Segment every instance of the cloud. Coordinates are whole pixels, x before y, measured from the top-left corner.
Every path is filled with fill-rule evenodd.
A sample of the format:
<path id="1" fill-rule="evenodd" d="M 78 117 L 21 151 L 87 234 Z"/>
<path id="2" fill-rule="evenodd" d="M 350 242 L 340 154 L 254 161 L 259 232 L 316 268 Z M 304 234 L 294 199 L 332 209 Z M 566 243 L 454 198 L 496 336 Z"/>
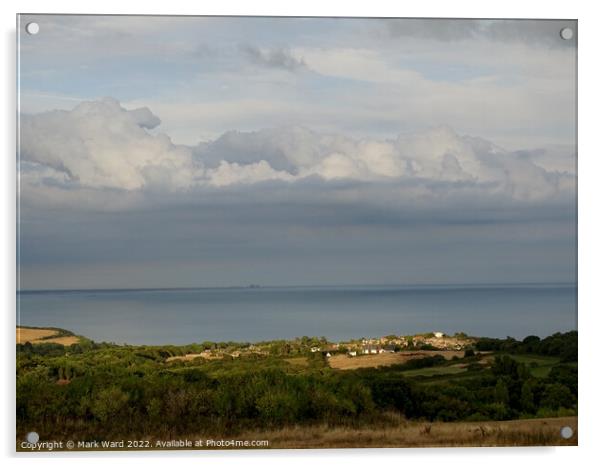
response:
<path id="1" fill-rule="evenodd" d="M 576 41 L 562 41 L 558 33 L 561 26 L 577 26 L 573 21 L 288 18 L 116 17 L 37 15 L 23 17 L 21 22 L 38 21 L 43 28 L 44 36 L 22 35 L 20 69 L 21 109 L 29 112 L 72 107 L 72 99 L 89 99 L 108 94 L 130 104 L 128 108 L 147 106 L 162 117 L 162 127 L 175 142 L 193 145 L 201 138 L 213 139 L 231 129 L 250 130 L 278 125 L 303 125 L 323 131 L 336 131 L 359 137 L 393 137 L 401 130 L 420 130 L 432 125 L 451 123 L 458 132 L 486 137 L 510 149 L 533 149 L 549 143 L 571 144 L 575 137 L 575 79 Z"/>
<path id="2" fill-rule="evenodd" d="M 70 184 L 84 188 L 108 188 L 134 190 L 149 187 L 161 187 L 171 189 L 183 189 L 192 186 L 198 173 L 202 171 L 202 167 L 193 160 L 191 151 L 188 147 L 174 145 L 165 134 L 152 135 L 146 130 L 156 127 L 161 121 L 147 108 L 141 108 L 130 111 L 126 110 L 113 98 L 105 98 L 99 101 L 83 102 L 70 111 L 54 111 L 33 115 L 21 115 L 20 144 L 21 156 L 24 161 L 36 163 L 65 175 Z"/>
<path id="3" fill-rule="evenodd" d="M 573 47 L 577 44 L 575 40 L 566 41 L 560 38 L 560 30 L 565 27 L 571 27 L 576 31 L 577 23 L 573 20 L 488 20 L 462 19 L 423 19 L 401 18 L 399 19 L 384 19 L 388 33 L 395 37 L 407 37 L 442 41 L 487 40 L 497 42 L 523 42 L 531 45 L 553 47 Z"/>
<path id="4" fill-rule="evenodd" d="M 577 165 L 576 147 L 565 145 L 552 145 L 532 150 L 522 150 L 516 151 L 516 155 L 527 160 L 536 165 L 550 172 L 556 172 L 576 175 L 577 170 L 576 163 Z"/>
<path id="5" fill-rule="evenodd" d="M 20 284 L 27 288 L 230 285 L 235 284 L 386 283 L 575 280 L 575 79 L 576 41 L 559 40 L 560 22 L 395 20 L 320 18 L 140 17 L 35 15 L 20 20 L 40 22 L 42 35 L 20 37 L 21 117 L 19 192 Z M 92 100 L 105 94 L 119 99 Z"/>
<path id="6" fill-rule="evenodd" d="M 415 37 L 433 39 L 444 41 L 460 40 L 474 37 L 482 27 L 482 22 L 473 20 L 429 19 L 383 19 L 389 33 L 396 37 Z"/>
<path id="7" fill-rule="evenodd" d="M 188 202 L 210 190 L 213 194 L 232 189 L 248 189 L 252 186 L 273 182 L 296 187 L 294 196 L 306 190 L 330 191 L 343 200 L 357 198 L 362 192 L 372 199 L 408 205 L 415 202 L 445 203 L 470 197 L 495 198 L 513 202 L 539 202 L 570 198 L 574 195 L 575 173 L 565 169 L 574 155 L 559 148 L 551 150 L 509 152 L 482 138 L 459 135 L 449 127 L 441 126 L 417 133 L 401 134 L 394 139 L 354 138 L 340 134 L 316 132 L 304 127 L 290 126 L 247 132 L 230 131 L 215 140 L 192 147 L 173 144 L 167 135 L 155 131 L 161 120 L 146 107 L 127 111 L 115 99 L 106 98 L 98 101 L 81 103 L 70 111 L 57 111 L 21 116 L 21 178 L 23 198 L 34 203 L 54 202 L 61 204 L 71 197 L 74 206 L 84 197 L 92 202 L 96 193 L 102 206 L 124 193 L 120 205 L 130 206 L 148 197 L 154 192 L 167 194 L 175 203 L 180 196 Z M 361 186 L 377 186 L 376 190 L 362 190 Z"/>
<path id="8" fill-rule="evenodd" d="M 316 133 L 306 128 L 294 127 L 261 130 L 256 132 L 229 132 L 214 142 L 197 147 L 195 153 L 208 167 L 225 161 L 231 164 L 239 164 L 239 168 L 268 162 L 275 170 L 271 179 L 297 181 L 314 176 L 326 181 L 345 180 L 374 183 L 396 182 L 414 196 L 417 183 L 425 194 L 439 197 L 439 193 L 432 187 L 433 183 L 463 183 L 463 187 L 471 184 L 475 189 L 517 200 L 540 200 L 569 194 L 574 186 L 574 177 L 569 173 L 545 169 L 520 153 L 509 152 L 484 139 L 458 135 L 451 128 L 443 126 L 418 133 L 400 135 L 394 140 L 356 139 L 341 135 Z M 449 197 L 455 195 L 453 186 L 447 185 Z M 462 192 L 464 188 L 458 186 L 457 191 Z M 415 184 L 412 190 L 408 183 Z M 261 180 L 269 179 L 265 175 Z"/>
<path id="9" fill-rule="evenodd" d="M 156 116 L 146 107 L 143 107 L 128 111 L 128 114 L 138 126 L 148 129 L 152 129 L 158 126 L 162 121 Z"/>
<path id="10" fill-rule="evenodd" d="M 307 68 L 303 59 L 298 59 L 291 55 L 290 51 L 280 48 L 276 48 L 268 50 L 264 50 L 253 46 L 248 45 L 240 47 L 247 58 L 254 64 L 271 68 L 276 68 L 294 72 Z"/>
<path id="11" fill-rule="evenodd" d="M 299 48 L 295 50 L 295 54 L 302 55 L 310 68 L 325 76 L 335 77 L 375 83 L 396 83 L 397 85 L 418 82 L 422 77 L 417 71 L 400 67 L 396 64 L 389 63 L 391 57 L 378 50 L 355 47 L 326 48 L 320 47 L 318 48 Z"/>
<path id="12" fill-rule="evenodd" d="M 273 169 L 264 159 L 259 162 L 245 165 L 241 165 L 237 163 L 230 163 L 222 160 L 216 169 L 208 171 L 208 181 L 210 185 L 219 187 L 237 184 L 250 184 L 277 180 L 290 181 L 294 181 L 294 176 L 284 171 L 278 171 Z"/>

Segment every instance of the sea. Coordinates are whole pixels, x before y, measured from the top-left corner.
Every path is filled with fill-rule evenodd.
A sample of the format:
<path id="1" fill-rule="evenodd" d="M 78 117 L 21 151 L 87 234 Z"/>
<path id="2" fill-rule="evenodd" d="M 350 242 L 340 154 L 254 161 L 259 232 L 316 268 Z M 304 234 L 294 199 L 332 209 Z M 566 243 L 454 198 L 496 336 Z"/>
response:
<path id="1" fill-rule="evenodd" d="M 577 329 L 577 286 L 572 284 L 360 286 L 312 287 L 261 287 L 215 288 L 22 291 L 17 293 L 17 325 L 64 328 L 99 342 L 142 345 L 183 344 L 207 341 L 228 341 L 251 342 L 307 336 L 324 336 L 333 341 L 389 335 L 408 335 L 426 332 L 439 331 L 449 334 L 460 332 L 475 336 L 506 337 L 521 339 L 528 335 L 544 336 Z"/>

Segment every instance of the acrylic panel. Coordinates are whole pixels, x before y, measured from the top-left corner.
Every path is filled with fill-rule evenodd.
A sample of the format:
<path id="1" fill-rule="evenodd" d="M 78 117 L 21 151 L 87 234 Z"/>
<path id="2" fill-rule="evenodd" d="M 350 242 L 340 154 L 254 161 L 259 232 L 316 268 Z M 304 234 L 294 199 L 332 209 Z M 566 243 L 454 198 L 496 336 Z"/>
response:
<path id="1" fill-rule="evenodd" d="M 29 15 L 18 15 L 18 237 L 16 443 L 18 451 L 577 445 L 577 223 L 576 20 Z"/>

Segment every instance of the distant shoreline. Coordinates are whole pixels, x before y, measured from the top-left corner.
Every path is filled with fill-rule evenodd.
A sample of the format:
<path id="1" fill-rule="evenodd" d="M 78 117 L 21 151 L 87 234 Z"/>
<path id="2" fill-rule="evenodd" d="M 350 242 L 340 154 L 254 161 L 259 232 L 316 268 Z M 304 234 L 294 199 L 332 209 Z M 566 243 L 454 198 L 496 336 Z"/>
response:
<path id="1" fill-rule="evenodd" d="M 16 290 L 17 294 L 68 293 L 103 292 L 121 292 L 176 291 L 228 290 L 273 290 L 296 289 L 320 289 L 371 288 L 376 289 L 380 288 L 393 289 L 466 289 L 506 288 L 553 287 L 578 287 L 578 282 L 537 282 L 497 283 L 464 283 L 442 284 L 362 284 L 340 285 L 257 285 L 211 286 L 183 287 L 167 287 L 111 288 L 35 289 L 26 289 Z"/>
<path id="2" fill-rule="evenodd" d="M 242 340 L 238 341 L 218 340 L 207 340 L 217 344 L 248 344 L 252 345 L 298 341 L 304 339 L 324 339 L 324 344 L 344 344 L 351 343 L 372 346 L 384 346 L 388 344 L 380 340 L 393 336 L 404 339 L 443 339 L 456 339 L 465 340 L 468 346 L 480 340 L 501 340 L 500 338 L 485 336 L 468 335 L 463 332 L 457 332 L 453 334 L 447 334 L 442 332 L 422 332 L 416 334 L 380 336 L 367 338 L 363 337 L 355 337 L 338 340 L 316 335 L 306 336 L 299 336 L 291 338 L 278 338 L 262 340 Z M 104 341 L 94 341 L 83 335 L 78 335 L 71 331 L 60 327 L 48 326 L 16 325 L 17 339 L 24 330 L 37 331 L 49 331 L 51 333 L 33 337 L 31 341 L 37 343 L 50 342 L 57 337 L 73 337 L 78 340 L 87 340 L 94 343 L 128 347 L 159 347 L 163 346 L 184 347 L 201 343 L 199 342 L 192 342 L 181 344 L 166 343 L 152 344 L 141 344 L 119 343 Z M 555 334 L 548 335 L 533 335 L 541 339 L 548 338 Z M 576 328 L 555 333 L 579 332 Z M 433 351 L 441 351 L 448 348 L 433 348 Z M 509 336 L 518 342 L 522 340 Z M 77 342 L 74 340 L 66 346 Z M 437 333 L 441 335 L 436 337 Z"/>

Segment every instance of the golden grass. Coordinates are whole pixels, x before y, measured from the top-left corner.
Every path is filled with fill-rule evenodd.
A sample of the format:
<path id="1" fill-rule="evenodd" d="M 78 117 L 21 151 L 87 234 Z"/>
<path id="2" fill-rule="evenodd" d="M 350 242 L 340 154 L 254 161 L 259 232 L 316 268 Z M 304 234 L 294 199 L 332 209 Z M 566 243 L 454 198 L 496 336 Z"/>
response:
<path id="1" fill-rule="evenodd" d="M 68 346 L 79 343 L 80 339 L 76 336 L 70 336 L 52 337 L 59 334 L 58 330 L 37 328 L 19 327 L 16 327 L 16 342 L 19 344 L 23 344 L 28 342 L 33 344 L 52 343 Z"/>
<path id="2" fill-rule="evenodd" d="M 214 355 L 210 353 L 192 353 L 184 355 L 168 357 L 165 362 L 179 361 L 177 360 L 189 361 L 197 358 L 210 359 L 220 359 L 223 357 L 219 355 Z"/>
<path id="3" fill-rule="evenodd" d="M 41 329 L 21 327 L 16 327 L 16 342 L 22 344 L 29 342 L 32 343 L 44 338 L 50 337 L 59 333 L 55 330 L 47 329 Z"/>
<path id="4" fill-rule="evenodd" d="M 353 428 L 349 427 L 309 426 L 295 426 L 272 430 L 252 430 L 236 435 L 204 433 L 191 433 L 178 436 L 167 430 L 150 435 L 137 436 L 134 440 L 149 440 L 151 449 L 169 449 L 157 445 L 155 441 L 186 439 L 194 441 L 199 439 L 254 440 L 268 441 L 268 445 L 259 448 L 282 449 L 370 448 L 417 448 L 440 447 L 484 447 L 523 446 L 578 446 L 578 417 L 567 417 L 504 421 L 464 422 L 441 422 L 407 421 L 397 414 L 390 414 L 391 426 Z M 563 439 L 559 432 L 563 426 L 571 426 L 574 435 L 569 439 Z M 93 447 L 90 450 L 129 450 L 125 447 L 114 446 L 109 448 Z M 25 434 L 21 433 L 17 439 L 17 450 L 22 451 L 21 442 Z M 205 445 L 186 449 L 216 449 Z M 225 449 L 244 449 L 244 446 L 230 446 Z M 88 450 L 76 446 L 75 450 Z M 65 384 L 69 381 L 60 381 L 56 383 Z M 258 447 L 246 447 L 253 450 Z"/>
<path id="5" fill-rule="evenodd" d="M 362 355 L 352 357 L 342 354 L 335 355 L 327 359 L 332 368 L 344 370 L 351 370 L 361 368 L 384 366 L 396 364 L 402 364 L 412 359 L 422 358 L 435 355 L 440 355 L 450 360 L 455 356 L 462 358 L 464 355 L 464 351 L 456 351 L 450 350 L 440 351 L 419 350 L 415 351 L 403 351 L 395 353 L 389 353 Z"/>
<path id="6" fill-rule="evenodd" d="M 326 426 L 306 427 L 293 427 L 272 431 L 253 431 L 236 437 L 240 439 L 269 439 L 270 448 L 375 448 L 426 447 L 513 446 L 558 445 L 578 445 L 577 417 L 554 418 L 505 421 L 433 423 L 412 421 L 405 421 L 394 427 L 363 428 L 359 429 L 345 428 L 330 428 Z M 560 434 L 560 429 L 565 426 L 570 426 L 575 434 L 569 439 L 563 439 Z"/>

